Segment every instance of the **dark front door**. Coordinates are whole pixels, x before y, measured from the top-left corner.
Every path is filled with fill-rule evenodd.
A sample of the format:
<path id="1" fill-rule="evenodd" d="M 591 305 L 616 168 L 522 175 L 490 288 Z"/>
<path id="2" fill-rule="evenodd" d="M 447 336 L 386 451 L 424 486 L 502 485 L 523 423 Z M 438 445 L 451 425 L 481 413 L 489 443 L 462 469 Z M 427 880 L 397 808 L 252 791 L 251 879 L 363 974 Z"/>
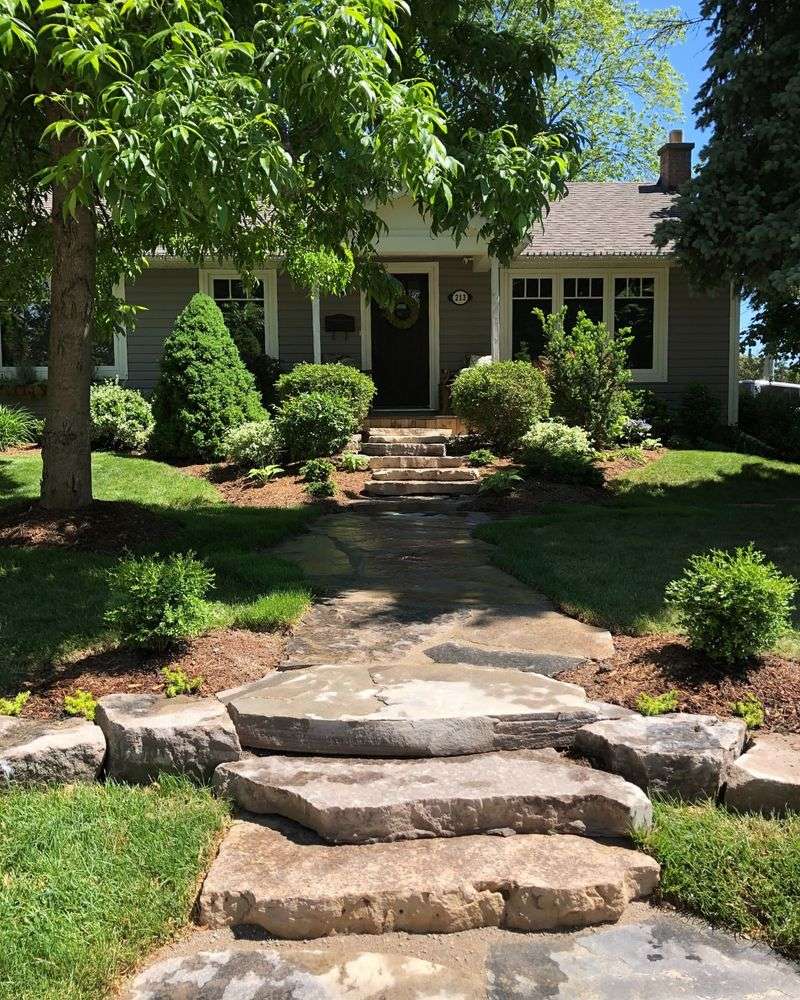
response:
<path id="1" fill-rule="evenodd" d="M 373 302 L 371 311 L 372 375 L 377 387 L 377 394 L 374 405 L 379 408 L 428 408 L 430 404 L 429 333 L 429 274 L 395 273 L 394 277 L 404 286 L 405 295 L 390 314 Z"/>

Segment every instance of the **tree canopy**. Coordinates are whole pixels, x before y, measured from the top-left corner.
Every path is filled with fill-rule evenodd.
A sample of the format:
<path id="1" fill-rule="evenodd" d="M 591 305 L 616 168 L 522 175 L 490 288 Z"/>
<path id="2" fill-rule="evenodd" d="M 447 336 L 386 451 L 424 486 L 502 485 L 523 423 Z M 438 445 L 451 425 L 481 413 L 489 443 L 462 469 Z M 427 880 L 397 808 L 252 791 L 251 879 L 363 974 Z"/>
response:
<path id="1" fill-rule="evenodd" d="M 795 0 L 703 0 L 700 14 L 709 21 L 710 53 L 695 109 L 699 125 L 712 133 L 700 156 L 699 169 L 678 200 L 679 219 L 662 225 L 657 234 L 661 243 L 674 239 L 677 257 L 698 287 L 718 287 L 729 282 L 751 298 L 756 314 L 747 339 L 764 343 L 770 354 L 800 356 L 800 157 L 797 150 L 800 133 L 800 20 Z"/>

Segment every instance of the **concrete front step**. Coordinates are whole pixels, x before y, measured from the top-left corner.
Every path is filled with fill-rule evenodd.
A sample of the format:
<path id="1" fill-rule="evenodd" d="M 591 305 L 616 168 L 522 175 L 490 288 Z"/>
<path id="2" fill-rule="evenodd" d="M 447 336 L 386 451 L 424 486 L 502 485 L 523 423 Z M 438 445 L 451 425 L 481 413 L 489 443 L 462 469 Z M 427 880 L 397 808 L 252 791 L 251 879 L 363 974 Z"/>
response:
<path id="1" fill-rule="evenodd" d="M 477 481 L 438 482 L 413 479 L 406 481 L 381 481 L 371 480 L 366 483 L 363 491 L 365 495 L 387 497 L 430 495 L 463 495 L 477 493 L 479 485 Z"/>
<path id="2" fill-rule="evenodd" d="M 478 835 L 429 840 L 409 840 L 380 844 L 333 846 L 321 843 L 315 835 L 287 821 L 273 818 L 260 822 L 236 821 L 225 839 L 201 890 L 198 907 L 199 922 L 210 927 L 255 925 L 280 938 L 300 939 L 342 934 L 379 934 L 391 931 L 446 933 L 491 926 L 530 931 L 585 926 L 618 920 L 631 900 L 647 897 L 657 885 L 660 867 L 653 859 L 631 849 L 598 843 L 585 837 L 528 834 L 506 837 Z"/>
<path id="3" fill-rule="evenodd" d="M 214 774 L 215 791 L 249 813 L 280 815 L 309 827 L 330 843 L 367 843 L 467 835 L 499 830 L 521 833 L 568 833 L 610 838 L 628 837 L 634 828 L 648 828 L 651 822 L 651 805 L 646 795 L 636 786 L 619 777 L 561 759 L 555 751 L 517 751 L 444 758 L 400 760 L 376 760 L 361 758 L 255 757 L 220 766 Z"/>
<path id="4" fill-rule="evenodd" d="M 479 470 L 466 467 L 459 467 L 455 468 L 409 469 L 394 469 L 390 468 L 377 470 L 373 472 L 373 481 L 382 482 L 428 481 L 433 482 L 477 482 L 480 478 Z"/>
<path id="5" fill-rule="evenodd" d="M 406 469 L 459 468 L 463 466 L 463 459 L 459 457 L 435 456 L 394 456 L 390 455 L 384 456 L 378 456 L 374 455 L 369 458 L 371 470 L 384 469 Z"/>
<path id="6" fill-rule="evenodd" d="M 445 445 L 441 443 L 411 443 L 407 442 L 375 443 L 367 441 L 362 444 L 361 453 L 370 456 L 432 456 L 443 457 L 445 453 Z"/>
<path id="7" fill-rule="evenodd" d="M 452 431 L 445 429 L 428 430 L 422 429 L 400 428 L 402 429 L 370 429 L 368 433 L 368 441 L 375 443 L 439 443 L 446 444 L 452 435 Z"/>

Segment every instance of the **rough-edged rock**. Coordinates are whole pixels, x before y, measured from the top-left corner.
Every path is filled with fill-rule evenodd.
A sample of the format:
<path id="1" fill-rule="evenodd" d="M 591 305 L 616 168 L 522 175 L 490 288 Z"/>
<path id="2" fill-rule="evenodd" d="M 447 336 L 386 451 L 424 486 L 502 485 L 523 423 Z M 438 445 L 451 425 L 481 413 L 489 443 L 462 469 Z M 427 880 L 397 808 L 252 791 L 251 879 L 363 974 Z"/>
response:
<path id="1" fill-rule="evenodd" d="M 584 837 L 525 834 L 509 837 L 473 836 L 352 846 L 322 845 L 313 834 L 281 819 L 260 822 L 237 821 L 229 832 L 203 886 L 199 901 L 199 922 L 215 927 L 247 924 L 259 926 L 278 937 L 297 939 L 348 933 L 377 934 L 392 931 L 443 933 L 484 926 L 503 926 L 523 931 L 585 926 L 619 919 L 630 900 L 647 896 L 657 884 L 659 868 L 655 860 L 631 849 L 604 845 Z"/>
<path id="2" fill-rule="evenodd" d="M 329 842 L 350 844 L 465 835 L 503 829 L 519 833 L 569 833 L 605 837 L 626 837 L 634 827 L 648 826 L 651 820 L 651 803 L 640 789 L 620 777 L 555 759 L 541 751 L 516 751 L 459 757 L 407 760 L 383 760 L 352 758 L 255 757 L 220 766 L 214 774 L 214 789 L 250 813 L 277 814 L 308 826 Z"/>
<path id="3" fill-rule="evenodd" d="M 111 778 L 136 782 L 144 782 L 156 779 L 160 773 L 183 774 L 204 781 L 208 781 L 219 764 L 236 760 L 241 756 L 241 748 L 235 728 L 223 705 L 215 698 L 200 698 L 181 696 L 169 699 L 155 694 L 111 694 L 99 700 L 95 719 L 105 734 L 108 746 L 107 772 Z"/>
<path id="4" fill-rule="evenodd" d="M 491 667 L 426 663 L 371 668 L 361 665 L 317 665 L 301 671 L 279 672 L 237 691 L 220 692 L 219 697 L 227 704 L 241 741 L 247 747 L 314 754 L 404 757 L 451 756 L 492 751 L 571 745 L 576 730 L 592 721 L 626 715 L 627 709 L 588 701 L 582 688 L 530 673 L 499 671 Z"/>
<path id="5" fill-rule="evenodd" d="M 206 951 L 161 961 L 141 973 L 124 995 L 126 1000 L 390 1000 L 485 1000 L 485 991 L 480 977 L 415 958 L 401 955 L 355 952 L 344 956 L 308 949 L 292 951 L 238 946 L 217 951 Z"/>
<path id="6" fill-rule="evenodd" d="M 800 735 L 763 734 L 757 737 L 755 745 L 735 761 L 728 771 L 725 804 L 735 809 L 781 814 L 790 811 L 800 811 Z"/>
<path id="7" fill-rule="evenodd" d="M 396 497 L 407 496 L 440 495 L 464 495 L 477 493 L 479 489 L 479 481 L 432 481 L 428 480 L 388 481 L 370 480 L 365 485 L 363 491 L 368 496 Z"/>
<path id="8" fill-rule="evenodd" d="M 0 785 L 7 783 L 68 783 L 96 780 L 100 775 L 106 751 L 106 740 L 99 727 L 82 718 L 54 722 L 4 717 L 0 717 Z"/>
<path id="9" fill-rule="evenodd" d="M 369 456 L 428 456 L 445 457 L 445 445 L 440 443 L 421 443 L 405 442 L 379 443 L 367 441 L 362 445 L 361 452 Z"/>
<path id="10" fill-rule="evenodd" d="M 583 728 L 576 735 L 575 748 L 608 770 L 621 775 L 644 789 L 692 801 L 716 796 L 729 766 L 741 754 L 746 729 L 744 721 L 736 719 L 720 720 L 714 716 L 677 713 L 654 717 L 631 715 L 624 719 L 594 723 Z"/>

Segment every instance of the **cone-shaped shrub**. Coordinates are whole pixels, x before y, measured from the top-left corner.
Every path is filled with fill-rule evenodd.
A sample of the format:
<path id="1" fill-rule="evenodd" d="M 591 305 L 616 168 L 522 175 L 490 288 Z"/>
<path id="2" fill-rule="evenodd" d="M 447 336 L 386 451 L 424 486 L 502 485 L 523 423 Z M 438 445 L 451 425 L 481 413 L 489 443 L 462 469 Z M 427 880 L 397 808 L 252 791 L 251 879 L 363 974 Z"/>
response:
<path id="1" fill-rule="evenodd" d="M 246 368 L 225 324 L 221 311 L 209 296 L 197 293 L 178 317 L 164 345 L 159 380 L 153 397 L 153 410 L 156 423 L 151 443 L 152 450 L 165 457 L 206 461 L 219 459 L 224 455 L 226 434 L 232 428 L 247 422 L 263 419 L 265 414 L 252 375 Z"/>

